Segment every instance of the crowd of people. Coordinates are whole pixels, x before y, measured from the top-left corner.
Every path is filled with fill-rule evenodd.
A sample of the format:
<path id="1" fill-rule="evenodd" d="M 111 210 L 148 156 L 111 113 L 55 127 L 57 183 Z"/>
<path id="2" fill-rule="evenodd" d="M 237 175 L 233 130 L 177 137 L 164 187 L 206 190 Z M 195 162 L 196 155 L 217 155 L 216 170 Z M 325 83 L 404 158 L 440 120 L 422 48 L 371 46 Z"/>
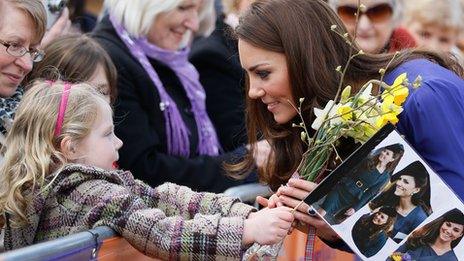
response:
<path id="1" fill-rule="evenodd" d="M 363 50 L 365 54 L 354 57 L 346 72 L 344 83 L 355 87 L 369 79 L 377 77 L 380 69 L 386 68 L 385 81 L 390 84 L 405 71 L 411 83 L 420 74 L 423 86 L 408 96 L 396 128 L 460 198 L 464 200 L 464 116 L 464 71 L 460 65 L 463 61 L 459 47 L 463 14 L 460 0 L 447 0 L 439 9 L 434 1 L 421 1 L 421 5 L 410 5 L 403 0 L 180 0 L 106 0 L 98 18 L 84 11 L 83 1 L 70 1 L 51 28 L 47 28 L 47 7 L 42 0 L 0 0 L 0 143 L 2 148 L 0 167 L 0 222 L 5 250 L 11 250 L 103 225 L 109 226 L 145 255 L 165 259 L 239 259 L 252 243 L 271 245 L 279 242 L 294 228 L 307 233 L 310 227 L 316 228 L 317 235 L 331 247 L 350 251 L 323 220 L 313 215 L 308 204 L 299 204 L 318 184 L 294 177 L 306 145 L 293 125 L 299 116 L 295 108 L 299 98 L 306 98 L 301 110 L 305 123 L 314 121 L 313 109 L 322 107 L 337 96 L 340 74 L 334 69 L 350 59 L 350 52 Z M 400 143 L 385 147 L 337 185 L 340 189 L 329 195 L 319 211 L 322 216 L 339 212 L 348 217 L 385 187 L 385 192 L 369 205 L 373 212 L 361 218 L 352 234 L 361 237 L 367 233 L 369 240 L 360 241 L 360 246 L 387 239 L 402 240 L 413 230 L 406 227 L 411 209 L 415 208 L 414 228 L 431 214 L 429 179 L 424 167 L 414 163 L 400 171 L 395 170 L 405 150 Z M 269 199 L 258 197 L 259 209 L 218 193 L 235 186 L 259 181 L 268 185 L 274 194 Z M 355 198 L 345 198 L 355 177 L 373 181 L 375 190 L 360 190 Z M 348 35 L 344 39 L 329 29 L 334 25 Z M 416 251 L 417 245 L 412 238 L 405 247 Z M 386 206 L 381 201 L 387 198 L 396 205 Z M 349 155 L 355 147 L 348 147 L 342 153 Z M 393 227 L 395 233 L 387 232 L 386 227 Z M 346 39 L 356 39 L 350 46 Z"/>

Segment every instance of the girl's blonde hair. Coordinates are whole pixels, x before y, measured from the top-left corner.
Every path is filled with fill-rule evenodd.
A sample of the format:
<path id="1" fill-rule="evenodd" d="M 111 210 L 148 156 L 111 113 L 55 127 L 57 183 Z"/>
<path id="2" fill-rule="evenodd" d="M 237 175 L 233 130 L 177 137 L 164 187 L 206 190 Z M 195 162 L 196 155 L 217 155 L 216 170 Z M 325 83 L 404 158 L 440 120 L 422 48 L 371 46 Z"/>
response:
<path id="1" fill-rule="evenodd" d="M 13 125 L 6 139 L 4 161 L 0 169 L 0 208 L 1 214 L 0 225 L 4 224 L 5 213 L 11 215 L 11 226 L 21 226 L 27 224 L 27 219 L 25 215 L 26 206 L 31 203 L 34 194 L 38 194 L 47 182 L 53 181 L 53 173 L 57 173 L 68 162 L 60 150 L 60 144 L 65 137 L 69 137 L 72 143 L 78 142 L 89 134 L 101 105 L 109 106 L 102 95 L 89 84 L 75 84 L 69 90 L 69 95 L 61 131 L 58 137 L 54 135 L 60 101 L 63 94 L 64 85 L 61 81 L 56 83 L 37 81 L 26 93 L 18 108 Z"/>

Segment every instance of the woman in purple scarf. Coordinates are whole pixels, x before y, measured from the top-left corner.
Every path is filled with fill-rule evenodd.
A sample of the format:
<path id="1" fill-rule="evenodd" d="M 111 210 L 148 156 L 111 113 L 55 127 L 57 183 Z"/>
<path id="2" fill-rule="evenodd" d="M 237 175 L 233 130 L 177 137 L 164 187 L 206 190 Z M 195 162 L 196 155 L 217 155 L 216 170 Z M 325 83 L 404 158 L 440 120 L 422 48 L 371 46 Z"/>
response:
<path id="1" fill-rule="evenodd" d="M 111 0 L 106 2 L 109 13 L 96 28 L 94 36 L 109 53 L 118 70 L 118 95 L 115 105 L 115 132 L 125 142 L 120 152 L 119 166 L 132 171 L 136 177 L 154 186 L 168 181 L 186 185 L 196 190 L 204 191 L 221 192 L 227 188 L 242 183 L 225 177 L 222 170 L 222 163 L 227 160 L 238 160 L 247 150 L 243 147 L 221 156 L 221 145 L 218 141 L 215 129 L 206 113 L 204 88 L 200 85 L 198 71 L 188 61 L 188 44 L 193 34 L 204 25 L 199 23 L 213 7 L 212 0 L 153 0 L 121 1 Z M 205 26 L 202 31 L 210 31 L 211 26 Z M 215 17 L 210 12 L 212 25 Z"/>

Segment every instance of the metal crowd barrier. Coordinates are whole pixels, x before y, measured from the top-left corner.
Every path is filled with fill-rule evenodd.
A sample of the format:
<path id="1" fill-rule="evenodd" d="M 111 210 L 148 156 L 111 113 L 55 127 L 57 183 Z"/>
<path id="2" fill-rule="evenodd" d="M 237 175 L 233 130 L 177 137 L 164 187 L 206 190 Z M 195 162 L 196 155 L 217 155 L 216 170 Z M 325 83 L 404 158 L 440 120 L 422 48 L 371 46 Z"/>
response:
<path id="1" fill-rule="evenodd" d="M 132 261 L 147 260 L 153 260 L 144 255 L 131 246 L 126 240 L 119 236 L 109 227 L 97 227 L 97 228 L 67 236 L 57 239 L 37 244 L 27 247 L 2 253 L 0 256 L 0 261 L 21 260 L 64 260 L 68 261 L 79 260 L 128 260 Z"/>

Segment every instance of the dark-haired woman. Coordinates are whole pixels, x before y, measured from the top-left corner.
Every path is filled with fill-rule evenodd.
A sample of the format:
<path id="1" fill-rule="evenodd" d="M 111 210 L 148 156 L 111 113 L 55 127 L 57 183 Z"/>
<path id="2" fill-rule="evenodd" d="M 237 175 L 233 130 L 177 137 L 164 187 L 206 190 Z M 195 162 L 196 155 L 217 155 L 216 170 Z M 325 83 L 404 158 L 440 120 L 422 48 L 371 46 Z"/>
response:
<path id="1" fill-rule="evenodd" d="M 302 107 L 302 114 L 307 124 L 312 123 L 315 117 L 313 111 L 314 107 L 324 107 L 328 101 L 336 97 L 341 75 L 334 69 L 345 64 L 353 53 L 358 53 L 359 49 L 355 44 L 351 45 L 346 43 L 346 38 L 340 37 L 348 31 L 335 13 L 324 1 L 290 0 L 255 1 L 242 17 L 236 31 L 239 41 L 239 52 L 242 66 L 248 75 L 247 86 L 248 95 L 247 104 L 247 124 L 249 142 L 254 145 L 261 136 L 270 141 L 273 154 L 262 176 L 262 180 L 268 182 L 274 190 L 286 183 L 299 165 L 305 146 L 300 139 L 299 130 L 291 127 L 293 122 L 299 123 L 297 112 L 293 108 L 303 96 L 305 101 Z M 421 52 L 400 52 L 392 61 L 393 55 L 359 55 L 353 58 L 345 74 L 344 84 L 358 87 L 369 79 L 380 77 L 379 70 L 386 67 L 385 81 L 390 85 L 400 74 L 407 72 L 408 82 L 413 82 L 419 74 L 422 78 L 422 86 L 416 90 L 411 90 L 399 117 L 398 130 L 430 166 L 446 181 L 459 197 L 464 198 L 464 162 L 461 157 L 464 153 L 464 91 L 463 69 L 449 57 L 433 53 Z M 283 187 L 281 201 L 288 206 L 296 206 L 317 184 L 300 180 L 291 187 Z M 309 208 L 308 204 L 301 204 L 295 217 L 301 221 L 317 226 L 319 233 L 323 233 L 324 237 L 332 239 L 330 229 L 320 220 L 307 214 Z M 237 167 L 235 171 L 244 171 L 253 167 L 252 150 L 246 161 Z M 334 26 L 338 33 L 331 31 Z"/>
<path id="2" fill-rule="evenodd" d="M 458 259 L 453 249 L 459 244 L 463 236 L 464 230 L 464 214 L 459 209 L 452 209 L 437 219 L 427 224 L 423 227 L 412 234 L 405 244 L 400 247 L 395 253 L 408 254 L 411 259 L 409 260 L 433 261 L 457 261 Z"/>
<path id="3" fill-rule="evenodd" d="M 393 208 L 387 207 L 383 207 L 373 213 L 369 213 L 364 215 L 357 221 L 353 227 L 352 232 L 353 241 L 361 253 L 367 257 L 371 257 L 379 252 L 388 240 L 388 233 L 391 229 L 395 221 L 396 216 L 396 212 Z"/>
<path id="4" fill-rule="evenodd" d="M 370 203 L 369 206 L 373 209 L 386 205 L 395 208 L 397 212 L 397 217 L 391 236 L 395 242 L 399 243 L 401 241 L 416 228 L 433 212 L 430 203 L 430 189 L 429 174 L 423 165 L 419 161 L 415 161 L 407 166 L 392 177 L 392 184 L 389 188 Z"/>

